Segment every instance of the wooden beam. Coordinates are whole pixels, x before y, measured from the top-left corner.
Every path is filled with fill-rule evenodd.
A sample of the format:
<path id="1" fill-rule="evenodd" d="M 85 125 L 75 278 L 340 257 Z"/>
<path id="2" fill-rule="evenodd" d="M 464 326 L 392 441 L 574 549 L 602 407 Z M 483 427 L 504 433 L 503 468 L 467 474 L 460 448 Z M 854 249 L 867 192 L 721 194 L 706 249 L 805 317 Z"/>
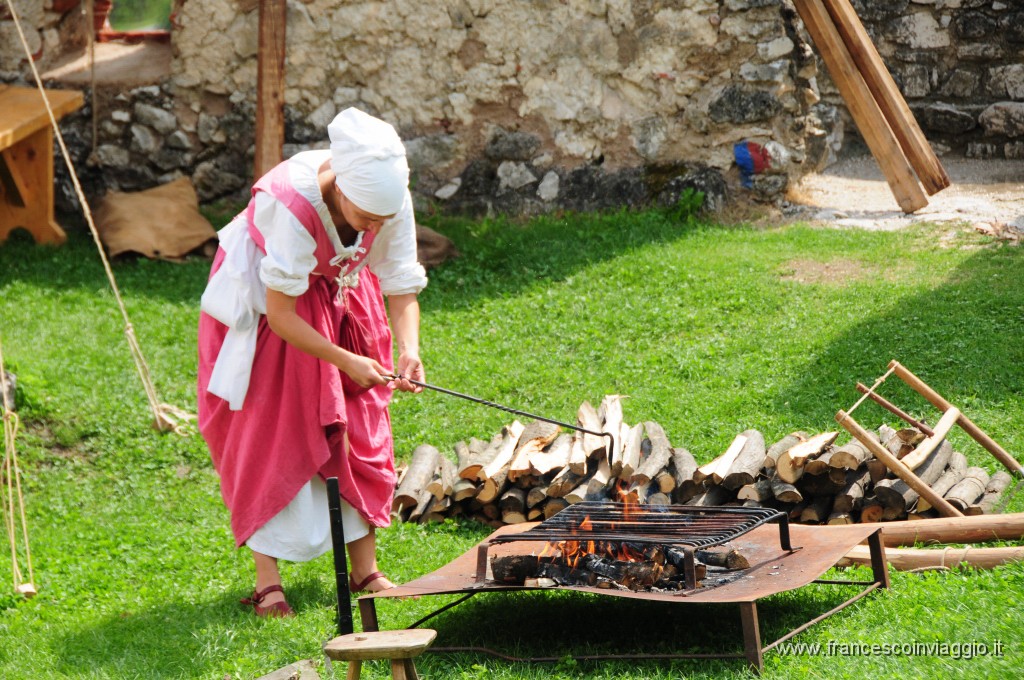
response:
<path id="1" fill-rule="evenodd" d="M 929 195 L 933 195 L 950 186 L 951 180 L 925 137 L 916 120 L 849 0 L 823 0 L 827 10 L 831 16 L 845 44 L 879 107 L 892 129 L 906 157 Z"/>
<path id="2" fill-rule="evenodd" d="M 817 47 L 859 130 L 881 169 L 901 209 L 906 213 L 913 213 L 927 205 L 928 201 L 893 131 L 872 94 L 824 5 L 822 0 L 794 0 L 795 6 Z"/>
<path id="3" fill-rule="evenodd" d="M 260 0 L 259 5 L 257 97 L 255 137 L 254 178 L 258 179 L 283 160 L 284 128 L 283 102 L 284 88 L 284 72 L 287 5 L 285 0 Z"/>

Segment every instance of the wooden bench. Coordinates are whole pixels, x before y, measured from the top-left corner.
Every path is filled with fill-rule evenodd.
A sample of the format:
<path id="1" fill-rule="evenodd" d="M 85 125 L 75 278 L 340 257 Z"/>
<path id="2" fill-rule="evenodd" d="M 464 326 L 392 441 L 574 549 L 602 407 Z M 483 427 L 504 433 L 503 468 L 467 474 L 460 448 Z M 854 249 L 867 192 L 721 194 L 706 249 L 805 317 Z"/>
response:
<path id="1" fill-rule="evenodd" d="M 65 232 L 54 220 L 54 136 L 49 115 L 38 89 L 0 85 L 0 242 L 5 241 L 12 230 L 19 227 L 24 228 L 31 233 L 37 243 L 61 244 L 66 240 Z M 84 95 L 78 90 L 46 90 L 55 118 L 59 119 L 84 105 Z"/>

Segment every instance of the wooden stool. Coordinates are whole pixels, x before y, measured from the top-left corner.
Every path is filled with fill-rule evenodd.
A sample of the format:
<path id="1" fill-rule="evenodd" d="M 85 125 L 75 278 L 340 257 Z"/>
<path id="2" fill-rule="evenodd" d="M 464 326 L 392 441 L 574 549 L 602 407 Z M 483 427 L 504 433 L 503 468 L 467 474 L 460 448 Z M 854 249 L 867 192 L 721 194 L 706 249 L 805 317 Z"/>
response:
<path id="1" fill-rule="evenodd" d="M 323 651 L 330 659 L 349 662 L 347 680 L 359 680 L 362 660 L 390 659 L 392 676 L 396 680 L 417 680 L 418 676 L 412 659 L 425 651 L 433 642 L 437 634 L 435 630 L 427 629 L 400 630 L 352 633 L 337 637 L 324 644 Z"/>

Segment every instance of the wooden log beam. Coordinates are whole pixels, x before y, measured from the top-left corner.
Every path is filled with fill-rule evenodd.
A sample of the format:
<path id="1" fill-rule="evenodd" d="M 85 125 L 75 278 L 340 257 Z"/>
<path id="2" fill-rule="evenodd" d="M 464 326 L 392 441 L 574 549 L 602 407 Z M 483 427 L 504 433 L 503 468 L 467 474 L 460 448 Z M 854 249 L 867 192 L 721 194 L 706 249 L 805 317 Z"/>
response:
<path id="1" fill-rule="evenodd" d="M 880 523 L 883 543 L 887 546 L 912 546 L 919 543 L 974 543 L 999 540 L 1016 541 L 1024 539 L 1024 512 L 1007 514 L 992 514 L 952 518 L 940 518 L 911 521 Z"/>
<path id="2" fill-rule="evenodd" d="M 889 124 L 903 152 L 929 195 L 933 195 L 951 185 L 949 177 L 924 135 L 915 118 L 849 0 L 824 0 L 824 4 L 864 80 L 886 120 Z"/>
<path id="3" fill-rule="evenodd" d="M 886 448 L 875 441 L 863 427 L 844 411 L 838 411 L 835 419 L 853 436 L 863 444 L 894 473 L 925 498 L 944 516 L 963 517 L 962 513 L 943 498 L 935 494 L 933 490 L 889 452 Z"/>
<path id="4" fill-rule="evenodd" d="M 906 213 L 913 213 L 927 205 L 928 201 L 916 178 L 913 169 L 902 151 L 898 140 L 855 63 L 822 0 L 794 0 L 794 4 L 826 65 L 857 127 L 879 165 L 901 209 Z"/>
<path id="5" fill-rule="evenodd" d="M 1024 560 L 1024 547 L 982 548 L 969 548 L 940 548 L 924 549 L 902 548 L 886 549 L 885 554 L 886 561 L 896 570 L 911 570 L 933 568 L 952 568 L 961 566 L 985 569 L 989 569 L 1013 562 Z M 836 566 L 845 566 L 856 564 L 871 565 L 870 549 L 866 546 L 855 546 Z M 913 523 L 918 524 L 926 520 L 920 520 Z"/>
<path id="6" fill-rule="evenodd" d="M 283 160 L 284 128 L 284 100 L 287 0 L 259 0 L 257 76 L 257 95 L 254 166 L 255 178 L 260 178 Z"/>

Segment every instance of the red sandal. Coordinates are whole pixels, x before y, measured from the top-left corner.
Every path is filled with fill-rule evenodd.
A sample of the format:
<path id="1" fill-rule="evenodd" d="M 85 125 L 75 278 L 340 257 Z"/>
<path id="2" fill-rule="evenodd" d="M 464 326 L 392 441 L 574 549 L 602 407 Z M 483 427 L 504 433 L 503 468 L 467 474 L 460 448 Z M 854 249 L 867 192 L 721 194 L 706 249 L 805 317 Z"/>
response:
<path id="1" fill-rule="evenodd" d="M 273 592 L 278 592 L 285 593 L 281 585 L 271 585 L 261 591 L 254 591 L 251 597 L 240 599 L 241 605 L 251 606 L 256 616 L 276 618 L 291 617 L 295 616 L 294 610 L 290 607 L 286 601 L 280 601 L 264 606 L 260 605 L 267 595 Z"/>
<path id="2" fill-rule="evenodd" d="M 356 583 L 350 574 L 349 579 L 349 585 L 350 593 L 355 594 L 365 591 L 367 586 L 374 581 L 380 579 L 385 579 L 387 578 L 381 571 L 374 571 L 360 582 Z"/>

